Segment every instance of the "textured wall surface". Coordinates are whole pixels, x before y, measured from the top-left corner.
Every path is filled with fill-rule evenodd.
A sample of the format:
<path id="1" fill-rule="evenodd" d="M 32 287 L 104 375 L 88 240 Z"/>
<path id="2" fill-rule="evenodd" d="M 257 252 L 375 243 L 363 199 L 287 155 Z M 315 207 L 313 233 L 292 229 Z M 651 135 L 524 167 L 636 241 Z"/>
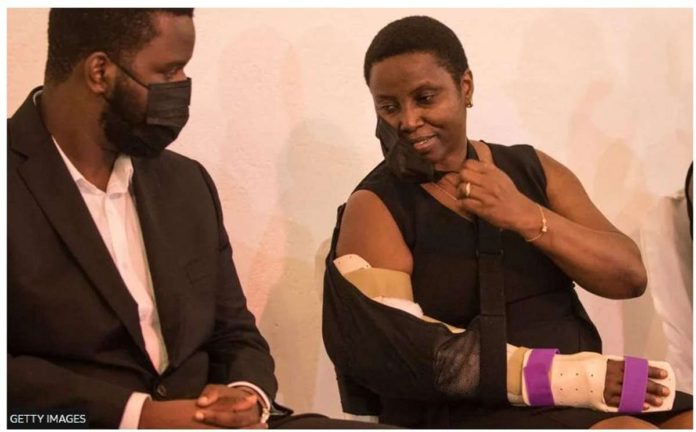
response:
<path id="1" fill-rule="evenodd" d="M 189 124 L 171 148 L 204 163 L 217 183 L 239 273 L 251 307 L 276 359 L 282 401 L 300 411 L 315 410 L 336 415 L 340 412 L 332 369 L 326 358 L 320 336 L 322 262 L 333 225 L 336 207 L 345 200 L 357 182 L 380 160 L 379 144 L 374 137 L 375 114 L 362 75 L 362 57 L 373 35 L 391 20 L 415 13 L 432 15 L 452 27 L 463 42 L 475 79 L 474 107 L 469 114 L 469 137 L 499 143 L 531 143 L 568 166 L 581 180 L 594 202 L 617 227 L 634 237 L 646 212 L 659 197 L 680 190 L 692 153 L 692 12 L 688 10 L 592 10 L 480 9 L 438 10 L 202 9 L 196 10 L 197 44 L 193 59 L 186 71 L 193 80 L 192 114 Z M 663 356 L 665 342 L 649 296 L 625 302 L 604 300 L 580 290 L 582 299 L 603 335 L 606 352 Z M 31 88 L 41 83 L 45 61 L 47 9 L 9 9 L 8 14 L 8 113 L 14 112 Z"/>

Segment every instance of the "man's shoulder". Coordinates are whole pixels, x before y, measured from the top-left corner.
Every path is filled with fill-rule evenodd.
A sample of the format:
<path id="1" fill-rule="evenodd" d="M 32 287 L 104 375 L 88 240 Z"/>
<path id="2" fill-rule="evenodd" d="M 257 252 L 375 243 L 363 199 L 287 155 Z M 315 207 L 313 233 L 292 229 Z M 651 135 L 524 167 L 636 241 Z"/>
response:
<path id="1" fill-rule="evenodd" d="M 178 187 L 192 188 L 196 185 L 211 184 L 212 180 L 206 170 L 201 163 L 191 158 L 170 150 L 164 150 L 158 156 L 151 158 L 143 158 L 141 157 L 133 158 L 133 164 L 136 174 L 144 181 L 154 181 L 161 184 L 174 185 Z"/>
<path id="2" fill-rule="evenodd" d="M 182 172 L 200 173 L 203 169 L 203 165 L 198 161 L 174 151 L 164 149 L 157 157 L 151 158 L 141 158 L 141 163 L 154 168 L 168 170 L 173 170 L 181 173 Z"/>
<path id="3" fill-rule="evenodd" d="M 200 166 L 199 162 L 191 158 L 184 155 L 171 150 L 165 149 L 155 158 L 152 160 L 167 164 L 175 164 L 185 166 Z"/>

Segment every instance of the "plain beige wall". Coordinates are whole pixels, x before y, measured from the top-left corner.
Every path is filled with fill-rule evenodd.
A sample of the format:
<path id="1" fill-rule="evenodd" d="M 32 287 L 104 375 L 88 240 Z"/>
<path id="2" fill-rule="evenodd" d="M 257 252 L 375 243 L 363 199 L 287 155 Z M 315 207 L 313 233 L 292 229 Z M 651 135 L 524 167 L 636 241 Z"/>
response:
<path id="1" fill-rule="evenodd" d="M 316 410 L 336 415 L 339 411 L 333 373 L 324 352 L 320 337 L 322 260 L 334 222 L 336 207 L 345 200 L 357 182 L 380 160 L 379 144 L 373 136 L 375 115 L 362 75 L 362 57 L 373 35 L 389 21 L 415 13 L 432 15 L 452 27 L 465 45 L 475 80 L 474 106 L 469 119 L 470 137 L 504 144 L 531 143 L 564 163 L 577 174 L 597 206 L 623 231 L 634 237 L 645 213 L 657 197 L 678 191 L 692 157 L 692 11 L 683 9 L 604 10 L 469 9 L 447 10 L 200 9 L 196 11 L 197 47 L 187 72 L 193 79 L 192 119 L 172 149 L 201 161 L 209 169 L 218 187 L 239 273 L 252 309 L 276 359 L 282 400 L 299 411 Z M 581 296 L 604 336 L 605 352 L 661 357 L 665 343 L 648 295 L 628 302 L 609 301 L 581 292 Z M 46 52 L 47 9 L 9 9 L 8 14 L 8 113 L 14 112 L 32 87 L 41 84 Z"/>

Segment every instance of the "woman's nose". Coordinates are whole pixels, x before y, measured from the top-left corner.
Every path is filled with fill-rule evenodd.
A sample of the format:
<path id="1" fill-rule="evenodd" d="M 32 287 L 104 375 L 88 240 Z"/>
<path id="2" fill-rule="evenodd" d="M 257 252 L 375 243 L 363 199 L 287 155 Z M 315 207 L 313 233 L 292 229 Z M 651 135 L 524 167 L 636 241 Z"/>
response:
<path id="1" fill-rule="evenodd" d="M 423 124 L 423 122 L 421 110 L 415 107 L 404 107 L 401 112 L 401 115 L 399 121 L 399 129 L 403 132 L 408 133 L 414 131 Z"/>

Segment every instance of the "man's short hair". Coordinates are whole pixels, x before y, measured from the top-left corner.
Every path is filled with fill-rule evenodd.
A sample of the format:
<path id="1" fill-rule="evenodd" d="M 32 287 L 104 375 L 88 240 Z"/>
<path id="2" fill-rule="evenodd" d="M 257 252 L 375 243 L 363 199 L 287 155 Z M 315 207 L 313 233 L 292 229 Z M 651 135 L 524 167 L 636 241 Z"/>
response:
<path id="1" fill-rule="evenodd" d="M 102 51 L 115 61 L 129 64 L 131 59 L 141 48 L 158 34 L 152 18 L 155 13 L 166 13 L 178 16 L 193 16 L 193 8 L 156 9 L 136 8 L 52 8 L 49 13 L 48 34 L 48 55 L 45 72 L 45 80 L 56 83 L 65 81 L 78 63 L 93 52 Z"/>
<path id="2" fill-rule="evenodd" d="M 364 68 L 364 77 L 369 86 L 370 73 L 373 65 L 387 58 L 402 54 L 420 52 L 428 52 L 437 58 L 440 65 L 448 71 L 458 86 L 462 76 L 468 68 L 468 63 L 463 46 L 453 31 L 441 22 L 426 16 L 410 16 L 392 22 L 380 30 L 371 43 L 365 55 Z"/>

